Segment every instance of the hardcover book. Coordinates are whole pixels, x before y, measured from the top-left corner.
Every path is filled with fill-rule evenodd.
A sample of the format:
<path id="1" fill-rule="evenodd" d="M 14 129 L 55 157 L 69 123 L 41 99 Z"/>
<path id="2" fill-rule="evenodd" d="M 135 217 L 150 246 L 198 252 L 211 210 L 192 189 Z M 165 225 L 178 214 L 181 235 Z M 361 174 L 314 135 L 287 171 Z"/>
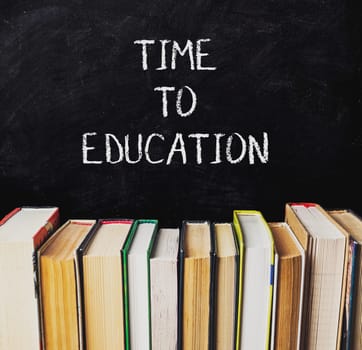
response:
<path id="1" fill-rule="evenodd" d="M 278 262 L 275 266 L 275 283 L 273 303 L 274 332 L 271 347 L 273 349 L 285 349 L 296 350 L 300 348 L 301 319 L 305 263 L 305 255 L 302 247 L 288 225 L 283 222 L 269 223 L 274 239 L 274 244 Z"/>
<path id="2" fill-rule="evenodd" d="M 315 348 L 328 350 L 340 348 L 342 337 L 343 315 L 347 271 L 348 251 L 348 233 L 335 221 L 328 214 L 322 207 L 314 203 L 287 203 L 285 209 L 285 220 L 296 235 L 306 253 L 306 264 L 303 303 L 301 348 Z"/>
<path id="3" fill-rule="evenodd" d="M 232 222 L 231 223 L 213 223 L 215 233 L 217 262 L 216 271 L 216 306 L 215 313 L 216 317 L 215 326 L 216 331 L 215 348 L 219 350 L 230 349 L 235 349 L 236 341 L 236 330 L 238 291 L 239 267 L 239 252 Z"/>
<path id="4" fill-rule="evenodd" d="M 345 304 L 345 348 L 349 350 L 357 350 L 362 348 L 362 263 L 362 219 L 355 213 L 351 210 L 345 209 L 343 210 L 332 210 L 328 213 L 350 234 L 348 256 L 347 282 Z"/>
<path id="5" fill-rule="evenodd" d="M 0 223 L 0 279 L 1 283 L 0 292 L 1 305 L 0 310 L 0 349 L 8 349 L 25 350 L 42 348 L 39 324 L 39 311 L 37 267 L 36 255 L 38 250 L 59 224 L 59 209 L 55 207 L 20 207 L 15 209 L 3 218 Z"/>
<path id="6" fill-rule="evenodd" d="M 239 349 L 269 349 L 270 337 L 272 300 L 273 294 L 274 272 L 274 247 L 273 238 L 269 227 L 259 211 L 247 210 L 234 210 L 234 224 L 240 238 L 242 235 L 243 247 L 243 260 L 241 312 L 240 324 L 241 322 Z"/>
<path id="7" fill-rule="evenodd" d="M 83 349 L 82 321 L 80 271 L 77 256 L 77 251 L 83 241 L 91 231 L 95 224 L 95 220 L 67 220 L 38 251 L 38 263 L 40 282 L 40 292 L 42 331 L 43 343 L 46 350 L 61 349 L 74 350 Z"/>
<path id="8" fill-rule="evenodd" d="M 125 345 L 126 349 L 151 349 L 151 321 L 150 298 L 150 257 L 153 245 L 158 229 L 158 220 L 145 220 L 136 220 L 133 224 L 130 232 L 122 250 L 124 287 L 125 323 Z"/>
<path id="9" fill-rule="evenodd" d="M 81 245 L 79 251 L 79 260 L 81 275 L 82 289 L 84 341 L 85 348 L 89 350 L 104 349 L 124 349 L 124 334 L 123 275 L 121 251 L 129 233 L 133 220 L 125 219 L 101 219 L 97 224 Z"/>
<path id="10" fill-rule="evenodd" d="M 152 348 L 160 350 L 176 349 L 177 345 L 177 321 L 178 299 L 178 261 L 179 239 L 179 229 L 172 229 L 162 228 L 158 232 L 150 259 L 150 281 L 151 303 L 151 316 Z"/>
<path id="11" fill-rule="evenodd" d="M 178 349 L 198 349 L 203 350 L 210 349 L 214 349 L 215 343 L 215 312 L 214 308 L 215 298 L 216 253 L 215 248 L 215 233 L 208 221 L 197 221 L 185 220 L 182 224 L 179 253 L 180 267 L 179 294 L 180 301 L 179 308 Z"/>

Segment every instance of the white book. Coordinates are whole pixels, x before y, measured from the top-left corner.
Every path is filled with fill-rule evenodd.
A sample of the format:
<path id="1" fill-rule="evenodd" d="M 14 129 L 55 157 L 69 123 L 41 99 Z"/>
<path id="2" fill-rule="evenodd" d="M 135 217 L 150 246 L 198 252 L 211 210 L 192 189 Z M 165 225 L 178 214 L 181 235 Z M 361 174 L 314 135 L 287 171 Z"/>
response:
<path id="1" fill-rule="evenodd" d="M 176 349 L 177 345 L 177 320 L 178 294 L 178 273 L 177 269 L 179 238 L 179 229 L 168 229 L 160 229 L 156 239 L 150 261 L 151 303 L 151 318 L 152 340 L 152 349 L 165 350 Z"/>
<path id="2" fill-rule="evenodd" d="M 138 349 L 147 350 L 151 348 L 150 310 L 149 305 L 150 305 L 149 292 L 150 287 L 149 274 L 149 256 L 153 241 L 154 233 L 157 228 L 155 223 L 145 222 L 140 222 L 137 227 L 127 255 L 128 264 L 128 294 L 129 316 L 129 340 L 131 349 Z"/>
<path id="3" fill-rule="evenodd" d="M 243 268 L 241 322 L 240 345 L 240 349 L 244 350 L 257 349 L 269 349 L 270 339 L 272 299 L 273 284 L 274 252 L 273 239 L 269 228 L 260 212 L 254 211 L 236 211 L 243 239 Z"/>
<path id="4" fill-rule="evenodd" d="M 39 350 L 41 341 L 39 324 L 38 301 L 38 290 L 36 282 L 36 263 L 35 252 L 58 225 L 59 215 L 58 208 L 54 207 L 44 208 L 30 207 L 16 209 L 4 218 L 0 224 L 0 298 L 1 302 L 0 313 L 0 349 L 29 350 Z"/>

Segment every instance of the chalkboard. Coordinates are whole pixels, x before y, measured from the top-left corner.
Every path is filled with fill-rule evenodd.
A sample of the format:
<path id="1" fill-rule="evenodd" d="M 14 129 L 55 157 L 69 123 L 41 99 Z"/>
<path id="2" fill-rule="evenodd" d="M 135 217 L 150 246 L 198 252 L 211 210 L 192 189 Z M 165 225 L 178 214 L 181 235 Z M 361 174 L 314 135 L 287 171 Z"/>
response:
<path id="1" fill-rule="evenodd" d="M 222 1 L 218 0 L 180 1 L 60 0 L 3 0 L 0 5 L 0 95 L 1 117 L 0 140 L 0 213 L 4 215 L 17 205 L 58 205 L 63 219 L 117 217 L 160 219 L 160 226 L 176 226 L 184 219 L 208 219 L 214 221 L 230 221 L 233 209 L 259 209 L 268 221 L 283 220 L 285 202 L 293 201 L 314 201 L 326 208 L 351 208 L 362 215 L 360 165 L 362 157 L 361 78 L 361 22 L 362 6 L 360 1 L 278 0 L 261 1 L 257 0 Z"/>

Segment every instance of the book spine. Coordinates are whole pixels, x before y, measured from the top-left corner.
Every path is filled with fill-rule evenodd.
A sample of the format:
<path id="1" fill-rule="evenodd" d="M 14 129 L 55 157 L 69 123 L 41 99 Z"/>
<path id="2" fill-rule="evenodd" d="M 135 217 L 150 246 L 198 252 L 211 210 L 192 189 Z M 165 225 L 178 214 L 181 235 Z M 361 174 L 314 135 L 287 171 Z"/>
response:
<path id="1" fill-rule="evenodd" d="M 58 227 L 59 223 L 59 209 L 57 208 L 53 214 L 49 218 L 45 225 L 38 230 L 33 237 L 34 250 L 32 256 L 33 270 L 34 288 L 35 298 L 39 299 L 39 289 L 38 266 L 38 256 L 37 252 L 39 248 L 51 234 L 55 232 Z"/>

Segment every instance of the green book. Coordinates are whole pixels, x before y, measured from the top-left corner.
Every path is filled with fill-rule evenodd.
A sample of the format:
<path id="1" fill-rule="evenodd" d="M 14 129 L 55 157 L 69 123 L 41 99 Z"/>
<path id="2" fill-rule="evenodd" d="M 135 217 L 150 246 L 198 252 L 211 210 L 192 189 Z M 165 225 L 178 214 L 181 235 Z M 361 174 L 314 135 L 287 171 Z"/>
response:
<path id="1" fill-rule="evenodd" d="M 142 349 L 147 350 L 151 349 L 151 321 L 150 298 L 150 257 L 153 245 L 158 229 L 158 220 L 153 220 L 141 219 L 134 222 L 126 242 L 122 250 L 124 285 L 125 328 L 125 349 Z"/>

